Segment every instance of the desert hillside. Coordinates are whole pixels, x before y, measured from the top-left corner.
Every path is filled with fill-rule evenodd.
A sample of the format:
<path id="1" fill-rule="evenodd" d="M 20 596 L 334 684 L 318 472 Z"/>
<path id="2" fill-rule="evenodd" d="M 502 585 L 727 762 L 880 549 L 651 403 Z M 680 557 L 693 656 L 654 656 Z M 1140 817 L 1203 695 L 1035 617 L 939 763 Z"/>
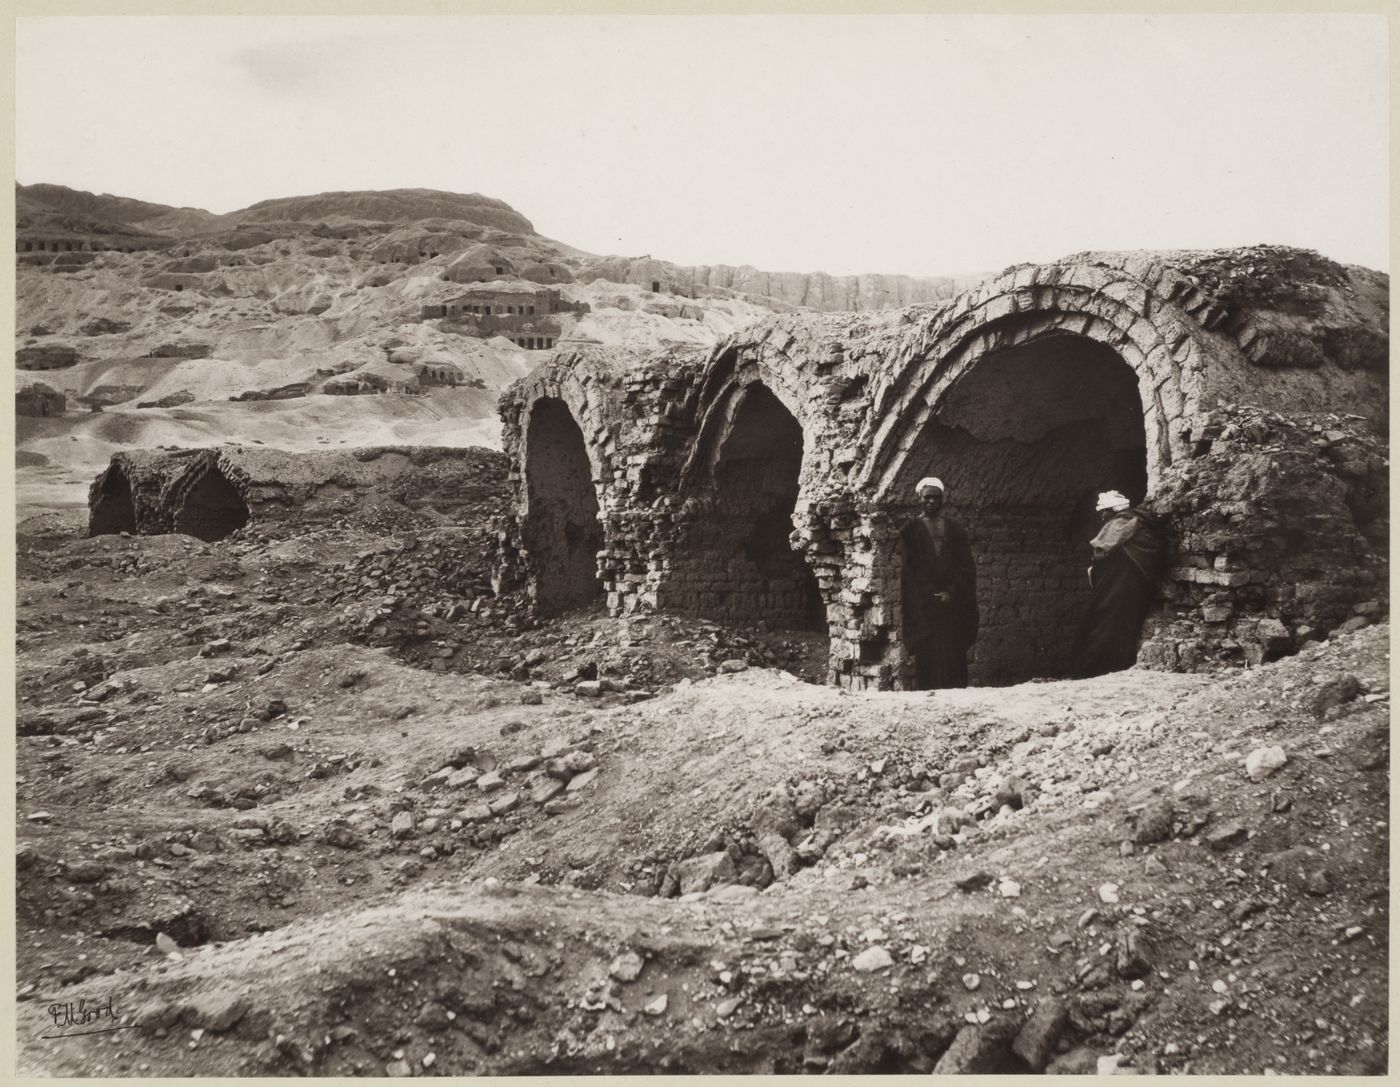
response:
<path id="1" fill-rule="evenodd" d="M 565 307 L 550 329 L 550 345 L 605 344 L 647 349 L 668 345 L 706 346 L 759 318 L 796 308 L 868 310 L 948 298 L 960 280 L 766 273 L 749 267 L 681 267 L 648 257 L 599 257 L 541 237 L 526 217 L 496 198 L 424 190 L 335 193 L 267 200 L 225 215 L 46 185 L 17 186 L 19 259 L 17 286 L 17 391 L 40 385 L 64 396 L 63 411 L 19 421 L 19 499 L 24 514 L 81 503 L 87 484 L 117 448 L 233 442 L 293 449 L 391 444 L 498 444 L 494 396 L 551 354 L 452 320 L 424 318 L 424 307 L 447 303 L 469 289 L 519 293 L 557 290 Z M 422 376 L 445 365 L 456 369 L 455 384 L 445 387 Z"/>

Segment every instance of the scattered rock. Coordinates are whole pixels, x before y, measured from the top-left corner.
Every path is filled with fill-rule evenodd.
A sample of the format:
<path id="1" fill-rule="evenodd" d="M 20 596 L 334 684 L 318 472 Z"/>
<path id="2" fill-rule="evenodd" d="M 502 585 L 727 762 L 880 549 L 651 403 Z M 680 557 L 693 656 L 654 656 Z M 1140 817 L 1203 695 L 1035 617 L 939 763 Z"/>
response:
<path id="1" fill-rule="evenodd" d="M 355 830 L 345 823 L 337 822 L 326 827 L 322 834 L 322 839 L 326 844 L 343 849 L 351 849 L 358 848 L 361 843 L 360 837 Z"/>
<path id="2" fill-rule="evenodd" d="M 859 973 L 871 973 L 888 968 L 893 965 L 894 960 L 888 951 L 882 946 L 876 945 L 868 948 L 852 959 L 852 967 Z"/>
<path id="3" fill-rule="evenodd" d="M 982 1025 L 965 1025 L 959 1030 L 952 1043 L 939 1059 L 932 1070 L 935 1075 L 977 1074 L 991 1074 L 1015 1070 L 1010 1048 L 1017 1028 L 1009 1022 L 995 1020 Z"/>
<path id="4" fill-rule="evenodd" d="M 715 885 L 736 881 L 737 873 L 734 863 L 728 852 L 720 851 L 684 859 L 673 866 L 678 893 L 682 895 L 706 890 Z"/>
<path id="5" fill-rule="evenodd" d="M 444 784 L 447 788 L 454 789 L 464 788 L 484 777 L 474 768 L 469 766 L 452 771 L 444 780 Z M 495 781 L 500 782 L 499 776 Z"/>
<path id="6" fill-rule="evenodd" d="M 406 839 L 414 833 L 415 822 L 412 814 L 406 811 L 402 811 L 394 816 L 390 827 L 391 836 L 397 839 Z"/>
<path id="7" fill-rule="evenodd" d="M 213 1033 L 223 1033 L 235 1026 L 245 1015 L 250 1007 L 249 1001 L 238 993 L 226 990 L 215 990 L 199 994 L 186 1004 L 183 1018 L 190 1026 L 203 1029 Z"/>
<path id="8" fill-rule="evenodd" d="M 595 768 L 580 774 L 570 779 L 567 785 L 567 791 L 571 793 L 576 792 L 584 788 L 588 785 L 597 777 L 599 770 Z"/>
<path id="9" fill-rule="evenodd" d="M 634 951 L 628 950 L 615 957 L 609 967 L 609 974 L 620 981 L 629 982 L 636 980 L 643 968 L 644 962 L 641 956 Z"/>
<path id="10" fill-rule="evenodd" d="M 1137 845 L 1155 844 L 1171 839 L 1176 812 L 1174 804 L 1169 800 L 1156 800 L 1134 816 L 1132 842 Z"/>
<path id="11" fill-rule="evenodd" d="M 734 1013 L 743 1002 L 743 998 L 735 996 L 721 1000 L 715 1007 L 716 1016 L 720 1019 L 726 1019 L 733 1015 Z"/>
<path id="12" fill-rule="evenodd" d="M 504 779 L 494 771 L 482 774 L 476 778 L 476 785 L 482 791 L 488 793 L 500 789 L 504 787 Z"/>
<path id="13" fill-rule="evenodd" d="M 1056 1057 L 1045 1069 L 1046 1074 L 1062 1075 L 1090 1076 L 1097 1073 L 1098 1054 L 1092 1049 L 1086 1046 L 1081 1046 L 1072 1049 Z"/>
<path id="14" fill-rule="evenodd" d="M 995 877 L 990 873 L 983 871 L 978 871 L 955 881 L 955 887 L 964 892 L 970 892 L 990 885 Z"/>
<path id="15" fill-rule="evenodd" d="M 1037 1004 L 1031 1016 L 1022 1027 L 1012 1044 L 1012 1051 L 1036 1072 L 1043 1071 L 1054 1055 L 1056 1045 L 1068 1021 L 1068 1010 L 1064 1003 L 1055 998 L 1042 998 Z"/>
<path id="16" fill-rule="evenodd" d="M 1147 939 L 1139 928 L 1132 927 L 1119 934 L 1116 948 L 1115 967 L 1119 976 L 1130 979 L 1143 977 L 1151 972 L 1153 954 Z"/>
<path id="17" fill-rule="evenodd" d="M 470 805 L 458 812 L 456 817 L 466 824 L 472 824 L 486 821 L 492 818 L 492 811 L 485 803 L 478 803 Z"/>
<path id="18" fill-rule="evenodd" d="M 1245 759 L 1245 768 L 1250 780 L 1256 782 L 1264 780 L 1287 763 L 1287 757 L 1282 746 L 1267 746 L 1254 749 Z"/>
<path id="19" fill-rule="evenodd" d="M 102 864 L 93 860 L 78 861 L 68 868 L 66 874 L 70 882 L 81 884 L 89 884 L 99 882 L 107 873 L 106 867 Z"/>
<path id="20" fill-rule="evenodd" d="M 668 994 L 662 993 L 655 997 L 651 1000 L 644 1004 L 642 1009 L 645 1014 L 655 1017 L 663 1015 L 666 1012 L 668 1004 Z"/>
<path id="21" fill-rule="evenodd" d="M 488 808 L 493 815 L 499 815 L 511 811 L 519 804 L 520 796 L 518 792 L 511 791 L 501 794 L 488 803 Z"/>
<path id="22" fill-rule="evenodd" d="M 1355 675 L 1347 674 L 1324 685 L 1315 696 L 1312 709 L 1315 717 L 1320 720 L 1332 709 L 1355 699 L 1361 692 L 1361 684 Z"/>
<path id="23" fill-rule="evenodd" d="M 1208 831 L 1205 837 L 1206 844 L 1214 851 L 1223 851 L 1241 843 L 1248 837 L 1248 829 L 1237 820 L 1230 820 Z"/>

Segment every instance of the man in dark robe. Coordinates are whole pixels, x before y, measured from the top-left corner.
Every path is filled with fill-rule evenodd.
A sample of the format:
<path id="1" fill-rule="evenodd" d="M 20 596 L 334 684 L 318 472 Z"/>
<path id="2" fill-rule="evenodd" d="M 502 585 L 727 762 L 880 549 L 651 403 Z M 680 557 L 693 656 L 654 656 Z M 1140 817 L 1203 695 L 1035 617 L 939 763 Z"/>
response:
<path id="1" fill-rule="evenodd" d="M 915 486 L 923 512 L 903 526 L 900 533 L 902 552 L 902 596 L 905 644 L 914 664 L 916 690 L 968 686 L 968 653 L 975 641 L 979 622 L 976 594 L 976 568 L 965 529 L 943 513 L 944 488 L 940 480 L 926 477 Z"/>
<path id="2" fill-rule="evenodd" d="M 1155 516 L 1132 506 L 1121 492 L 1111 491 L 1099 495 L 1098 508 L 1103 526 L 1090 543 L 1094 560 L 1088 571 L 1093 597 L 1076 639 L 1073 669 L 1074 678 L 1086 678 L 1129 668 L 1136 662 L 1140 632 L 1164 569 L 1166 557 L 1166 534 L 1163 524 Z"/>

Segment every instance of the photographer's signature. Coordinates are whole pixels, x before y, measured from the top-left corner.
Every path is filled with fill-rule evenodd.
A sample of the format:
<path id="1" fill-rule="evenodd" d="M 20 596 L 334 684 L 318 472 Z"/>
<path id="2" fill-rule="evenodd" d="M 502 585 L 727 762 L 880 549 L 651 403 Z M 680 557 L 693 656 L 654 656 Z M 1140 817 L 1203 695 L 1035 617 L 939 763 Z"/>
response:
<path id="1" fill-rule="evenodd" d="M 41 1036 L 45 1039 L 59 1039 L 131 1029 L 135 1024 L 117 1024 L 118 1017 L 110 995 L 105 1002 L 90 1002 L 83 998 L 73 1002 L 58 1002 L 48 1005 L 47 1011 L 52 1021 L 51 1032 Z"/>

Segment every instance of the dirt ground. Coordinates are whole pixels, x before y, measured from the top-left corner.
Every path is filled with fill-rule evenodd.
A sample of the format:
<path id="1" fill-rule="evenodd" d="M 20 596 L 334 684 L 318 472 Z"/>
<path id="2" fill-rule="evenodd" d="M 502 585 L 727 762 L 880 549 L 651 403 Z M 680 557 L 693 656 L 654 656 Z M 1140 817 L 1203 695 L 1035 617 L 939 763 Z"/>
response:
<path id="1" fill-rule="evenodd" d="M 541 624 L 485 589 L 481 551 L 457 547 L 450 530 L 382 537 L 355 531 L 205 544 L 183 536 L 79 538 L 56 517 L 21 525 L 18 561 L 18 1067 L 24 1075 L 186 1075 L 1001 1071 L 1379 1074 L 1388 1067 L 1388 622 L 1255 670 L 1201 676 L 1132 671 L 1094 680 L 940 692 L 849 694 L 820 685 L 825 653 L 820 638 L 663 617 L 623 620 L 588 611 Z"/>

